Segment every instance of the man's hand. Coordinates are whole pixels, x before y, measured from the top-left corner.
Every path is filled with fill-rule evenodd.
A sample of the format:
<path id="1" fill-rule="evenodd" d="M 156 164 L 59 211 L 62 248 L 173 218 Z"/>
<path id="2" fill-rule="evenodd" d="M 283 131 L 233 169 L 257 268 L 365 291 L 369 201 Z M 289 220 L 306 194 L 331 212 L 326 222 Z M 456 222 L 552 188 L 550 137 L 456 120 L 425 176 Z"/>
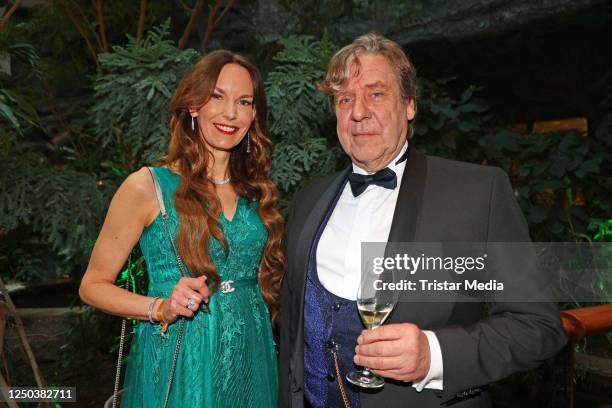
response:
<path id="1" fill-rule="evenodd" d="M 355 364 L 369 368 L 375 374 L 384 377 L 409 382 L 421 381 L 428 373 L 430 366 L 430 353 L 429 344 L 426 336 L 417 325 L 409 323 L 385 325 L 373 330 L 364 330 L 357 340 L 358 344 L 355 350 L 356 354 L 354 358 Z"/>

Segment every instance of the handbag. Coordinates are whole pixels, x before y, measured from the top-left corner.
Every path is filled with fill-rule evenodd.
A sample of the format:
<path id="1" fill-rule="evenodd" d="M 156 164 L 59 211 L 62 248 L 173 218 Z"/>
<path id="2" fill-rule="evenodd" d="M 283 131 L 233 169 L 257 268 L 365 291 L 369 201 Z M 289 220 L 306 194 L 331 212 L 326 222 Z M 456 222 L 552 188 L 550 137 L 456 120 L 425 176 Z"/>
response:
<path id="1" fill-rule="evenodd" d="M 156 197 L 169 240 L 176 259 L 177 264 L 183 277 L 189 277 L 176 246 L 169 223 L 168 216 L 164 203 L 161 189 L 158 180 L 152 167 L 147 167 L 150 173 L 154 183 Z M 177 338 L 164 401 L 164 408 L 167 408 L 173 381 L 184 328 L 185 320 L 181 317 L 177 334 Z M 117 361 L 117 365 L 113 395 L 112 396 L 112 408 L 117 408 L 117 397 L 122 391 L 118 391 L 120 379 L 121 363 L 123 355 L 126 328 L 128 319 L 124 318 L 122 322 L 121 334 Z M 128 275 L 126 282 L 125 289 L 129 290 L 129 283 L 131 279 L 131 272 L 130 265 L 128 262 Z"/>

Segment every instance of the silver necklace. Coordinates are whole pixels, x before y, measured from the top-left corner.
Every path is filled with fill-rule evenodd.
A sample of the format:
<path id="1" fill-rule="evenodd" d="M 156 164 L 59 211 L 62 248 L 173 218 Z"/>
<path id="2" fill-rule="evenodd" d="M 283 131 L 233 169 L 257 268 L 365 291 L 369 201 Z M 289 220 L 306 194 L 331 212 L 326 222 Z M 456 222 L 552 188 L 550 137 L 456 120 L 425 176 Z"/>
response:
<path id="1" fill-rule="evenodd" d="M 212 178 L 211 179 L 212 182 L 217 185 L 223 185 L 227 184 L 231 181 L 231 177 L 228 177 L 228 178 L 220 180 Z"/>

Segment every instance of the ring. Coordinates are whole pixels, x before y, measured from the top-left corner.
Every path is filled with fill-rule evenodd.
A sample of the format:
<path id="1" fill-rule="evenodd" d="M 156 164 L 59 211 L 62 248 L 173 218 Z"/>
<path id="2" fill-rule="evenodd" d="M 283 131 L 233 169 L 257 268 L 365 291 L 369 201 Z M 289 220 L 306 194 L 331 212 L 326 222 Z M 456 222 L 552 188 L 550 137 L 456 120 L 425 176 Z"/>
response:
<path id="1" fill-rule="evenodd" d="M 190 309 L 195 303 L 195 301 L 191 298 L 190 297 L 187 301 L 185 308 Z"/>

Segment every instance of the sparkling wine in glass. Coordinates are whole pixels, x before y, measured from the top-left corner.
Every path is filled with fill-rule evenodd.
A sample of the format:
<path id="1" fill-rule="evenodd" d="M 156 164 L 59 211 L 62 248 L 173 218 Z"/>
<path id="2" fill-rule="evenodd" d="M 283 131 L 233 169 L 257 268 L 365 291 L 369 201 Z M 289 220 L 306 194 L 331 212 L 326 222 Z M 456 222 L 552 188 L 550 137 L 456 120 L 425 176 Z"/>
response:
<path id="1" fill-rule="evenodd" d="M 378 304 L 374 301 L 365 300 L 365 301 L 357 303 L 358 311 L 365 327 L 370 330 L 377 328 L 383 324 L 393 309 L 393 304 Z"/>
<path id="2" fill-rule="evenodd" d="M 385 276 L 376 274 L 372 271 L 362 274 L 356 300 L 358 312 L 365 327 L 371 331 L 381 326 L 386 320 L 397 303 L 397 291 L 393 290 L 380 290 L 381 285 L 376 283 L 377 279 L 381 281 L 385 280 Z M 366 366 L 360 371 L 353 371 L 348 374 L 346 378 L 350 383 L 364 388 L 375 389 L 383 387 L 385 383 L 383 379 L 374 375 Z M 393 277 L 387 274 L 386 278 Z"/>

